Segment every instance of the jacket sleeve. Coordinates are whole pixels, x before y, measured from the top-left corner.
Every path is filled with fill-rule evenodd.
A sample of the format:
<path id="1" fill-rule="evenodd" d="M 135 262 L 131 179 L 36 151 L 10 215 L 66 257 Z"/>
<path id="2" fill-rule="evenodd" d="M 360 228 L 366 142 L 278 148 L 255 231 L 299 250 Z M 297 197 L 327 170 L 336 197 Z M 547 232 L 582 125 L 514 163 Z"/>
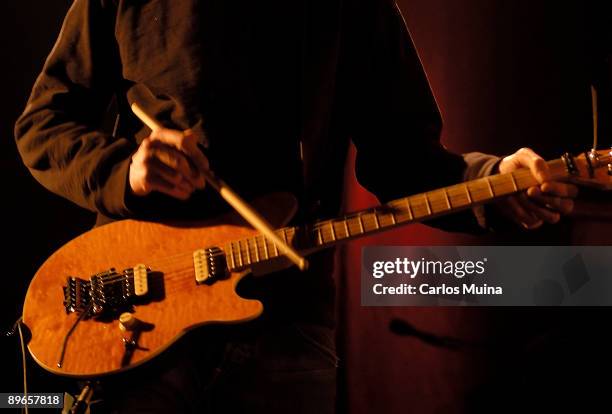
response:
<path id="1" fill-rule="evenodd" d="M 83 207 L 110 217 L 120 217 L 128 214 L 124 198 L 131 153 L 135 150 L 135 143 L 124 138 L 115 138 L 101 130 L 102 121 L 117 86 L 120 73 L 120 65 L 114 35 L 114 14 L 102 0 L 76 0 L 68 12 L 58 39 L 34 86 L 25 111 L 18 120 L 15 127 L 15 137 L 22 159 L 32 174 L 43 186 Z"/>
<path id="2" fill-rule="evenodd" d="M 353 91 L 359 91 L 350 99 L 354 104 L 352 118 L 359 122 L 352 122 L 351 135 L 357 149 L 356 174 L 359 182 L 376 195 L 383 202 L 410 194 L 414 194 L 490 174 L 499 158 L 483 154 L 469 154 L 461 155 L 450 152 L 440 143 L 442 119 L 419 58 L 397 5 L 391 0 L 375 0 L 368 3 L 374 10 L 367 13 L 375 20 L 359 26 L 373 28 L 368 35 L 361 38 L 361 61 Z M 476 215 L 468 212 L 428 223 L 448 230 L 477 231 L 485 224 L 481 210 L 475 210 Z"/>

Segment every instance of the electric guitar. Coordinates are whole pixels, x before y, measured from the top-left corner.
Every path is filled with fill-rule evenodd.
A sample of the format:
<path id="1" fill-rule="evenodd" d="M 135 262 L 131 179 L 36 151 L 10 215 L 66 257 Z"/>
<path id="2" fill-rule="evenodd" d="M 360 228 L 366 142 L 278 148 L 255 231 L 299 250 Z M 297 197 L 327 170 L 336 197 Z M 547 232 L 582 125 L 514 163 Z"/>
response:
<path id="1" fill-rule="evenodd" d="M 132 220 L 123 220 L 93 229 L 72 240 L 49 257 L 32 279 L 25 300 L 22 319 L 32 335 L 27 347 L 37 363 L 50 372 L 66 376 L 88 378 L 115 373 L 136 367 L 156 357 L 188 331 L 203 325 L 219 323 L 233 324 L 256 319 L 264 310 L 260 301 L 243 299 L 236 292 L 237 285 L 247 273 L 265 274 L 290 266 L 276 247 L 235 215 L 229 214 L 213 220 L 196 223 L 161 223 Z M 285 194 L 274 194 L 255 201 L 253 205 L 278 229 L 277 234 L 301 253 L 306 255 L 344 241 L 462 210 L 529 188 L 538 183 L 527 168 L 506 174 L 499 174 L 399 199 L 372 209 L 298 227 L 285 227 L 297 209 L 295 198 Z M 559 159 L 548 162 L 553 178 L 612 190 L 612 151 L 588 151 L 576 157 L 567 154 Z"/>

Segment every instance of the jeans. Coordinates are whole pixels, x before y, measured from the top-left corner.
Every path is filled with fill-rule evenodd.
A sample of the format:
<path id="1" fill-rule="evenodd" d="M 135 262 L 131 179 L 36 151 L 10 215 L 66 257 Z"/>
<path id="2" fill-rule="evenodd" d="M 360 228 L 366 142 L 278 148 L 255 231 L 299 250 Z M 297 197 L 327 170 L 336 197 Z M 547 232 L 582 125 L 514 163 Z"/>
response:
<path id="1" fill-rule="evenodd" d="M 161 361 L 150 367 L 139 368 L 118 379 L 111 379 L 101 384 L 105 397 L 101 403 L 92 405 L 92 414 L 109 412 L 114 413 L 289 413 L 293 414 L 308 413 L 333 413 L 335 408 L 337 359 L 335 351 L 334 330 L 323 325 L 292 323 L 265 323 L 255 322 L 249 324 L 203 328 L 176 344 L 168 354 L 160 356 Z"/>

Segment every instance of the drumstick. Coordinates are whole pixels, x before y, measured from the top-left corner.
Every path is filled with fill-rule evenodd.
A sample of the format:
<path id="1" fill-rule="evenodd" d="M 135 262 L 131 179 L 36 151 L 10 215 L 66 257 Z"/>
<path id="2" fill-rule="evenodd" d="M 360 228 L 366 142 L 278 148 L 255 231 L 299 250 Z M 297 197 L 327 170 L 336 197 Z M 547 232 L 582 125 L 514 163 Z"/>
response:
<path id="1" fill-rule="evenodd" d="M 201 171 L 206 180 L 221 196 L 232 207 L 250 224 L 272 242 L 283 254 L 303 271 L 308 268 L 308 262 L 278 236 L 268 222 L 247 203 L 239 196 L 224 182 L 215 176 L 213 172 L 209 170 Z M 153 131 L 163 128 L 159 123 L 147 114 L 135 103 L 132 103 L 131 108 L 135 115 L 148 127 Z"/>

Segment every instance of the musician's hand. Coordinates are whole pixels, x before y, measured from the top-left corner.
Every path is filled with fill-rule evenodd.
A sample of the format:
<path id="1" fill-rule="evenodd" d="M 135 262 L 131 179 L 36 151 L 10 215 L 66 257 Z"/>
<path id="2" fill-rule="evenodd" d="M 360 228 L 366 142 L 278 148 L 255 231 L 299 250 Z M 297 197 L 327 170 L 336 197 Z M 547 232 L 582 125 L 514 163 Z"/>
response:
<path id="1" fill-rule="evenodd" d="M 528 148 L 523 148 L 502 160 L 499 165 L 499 173 L 507 173 L 522 168 L 529 168 L 540 184 L 530 188 L 525 192 L 504 198 L 497 202 L 497 206 L 503 214 L 527 229 L 534 229 L 540 227 L 544 222 L 551 223 L 558 223 L 562 214 L 568 214 L 573 210 L 574 204 L 573 199 L 578 195 L 578 188 L 574 185 L 557 181 L 551 181 L 549 169 L 544 159 Z"/>
<path id="2" fill-rule="evenodd" d="M 133 156 L 129 171 L 129 185 L 134 195 L 141 196 L 147 195 L 153 191 L 157 191 L 178 199 L 187 200 L 195 190 L 204 188 L 205 181 L 201 171 L 209 168 L 208 160 L 197 146 L 197 140 L 194 134 L 189 130 L 181 131 L 166 129 L 152 131 L 150 136 L 143 140 Z"/>

